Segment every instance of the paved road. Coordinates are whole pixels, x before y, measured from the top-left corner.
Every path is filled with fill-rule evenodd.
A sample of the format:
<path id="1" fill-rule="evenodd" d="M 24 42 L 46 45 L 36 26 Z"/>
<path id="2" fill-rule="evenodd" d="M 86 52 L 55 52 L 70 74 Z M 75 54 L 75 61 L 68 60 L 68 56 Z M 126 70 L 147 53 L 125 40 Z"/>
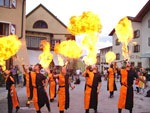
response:
<path id="1" fill-rule="evenodd" d="M 98 107 L 98 113 L 117 113 L 117 106 L 119 95 L 120 86 L 119 82 L 116 82 L 117 84 L 118 91 L 115 92 L 115 97 L 111 99 L 107 97 L 109 97 L 109 91 L 108 93 L 106 89 L 107 87 L 107 82 L 105 81 L 102 82 L 102 87 L 100 92 L 98 102 L 99 102 Z M 84 113 L 84 79 L 83 77 L 80 85 L 76 85 L 76 87 L 74 90 L 70 90 L 70 108 L 64 113 Z M 134 97 L 134 106 L 133 113 L 150 113 L 150 98 L 147 98 L 142 95 L 139 95 L 135 94 Z M 26 89 L 25 87 L 23 88 L 17 88 L 17 91 L 20 103 L 21 108 L 18 113 L 35 113 L 35 110 L 33 104 L 31 104 L 30 108 L 25 107 L 26 99 Z M 0 113 L 7 113 L 7 97 L 6 99 L 7 94 L 4 88 L 0 88 Z M 58 112 L 57 101 L 58 99 L 56 98 L 54 102 L 50 104 L 51 108 L 51 113 L 60 113 Z M 42 113 L 48 113 L 48 112 L 45 106 L 41 109 Z M 122 113 L 128 113 L 128 111 L 124 109 Z M 94 111 L 92 110 L 90 110 L 90 113 L 94 113 Z M 47 90 L 48 92 L 48 89 Z M 14 111 L 15 113 L 15 110 Z"/>

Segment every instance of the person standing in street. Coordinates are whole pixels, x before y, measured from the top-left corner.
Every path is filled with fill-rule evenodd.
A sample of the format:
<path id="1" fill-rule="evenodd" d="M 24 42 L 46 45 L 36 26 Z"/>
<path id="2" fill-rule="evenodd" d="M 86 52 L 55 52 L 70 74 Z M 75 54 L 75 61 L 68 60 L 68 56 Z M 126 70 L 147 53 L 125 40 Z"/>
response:
<path id="1" fill-rule="evenodd" d="M 59 111 L 60 113 L 64 113 L 64 109 L 68 110 L 67 109 L 69 108 L 70 102 L 69 87 L 70 85 L 71 89 L 73 89 L 76 87 L 71 85 L 71 82 L 70 77 L 69 79 L 71 73 L 69 72 L 71 71 L 67 71 L 66 68 L 67 67 L 61 67 L 61 73 L 57 75 L 54 75 L 55 78 L 58 78 L 59 87 L 58 92 L 58 101 Z M 50 73 L 49 71 L 48 73 Z"/>
<path id="2" fill-rule="evenodd" d="M 8 98 L 7 96 L 8 102 L 8 113 L 12 113 L 13 112 L 13 108 L 16 108 L 16 113 L 17 113 L 20 107 L 19 106 L 19 101 L 17 95 L 16 89 L 15 88 L 15 84 L 14 86 L 15 82 L 14 79 L 12 75 L 12 72 L 9 70 L 7 70 L 5 71 L 6 77 L 3 73 L 3 75 L 5 79 L 6 86 L 6 90 L 8 90 Z"/>
<path id="3" fill-rule="evenodd" d="M 56 78 L 53 76 L 57 73 L 55 73 L 55 67 L 50 74 L 49 72 L 48 74 L 49 88 L 50 102 L 53 102 L 55 97 L 56 97 Z"/>
<path id="4" fill-rule="evenodd" d="M 33 89 L 33 103 L 35 107 L 37 113 L 41 113 L 40 109 L 46 104 L 48 110 L 50 113 L 50 105 L 48 97 L 46 90 L 46 87 L 44 85 L 45 82 L 47 82 L 47 78 L 42 74 L 41 75 L 40 71 L 42 68 L 43 67 L 39 64 L 36 64 L 34 68 L 35 72 L 31 72 L 31 77 Z"/>
<path id="5" fill-rule="evenodd" d="M 114 95 L 114 91 L 118 90 L 117 89 L 115 82 L 115 73 L 113 64 L 110 64 L 110 67 L 107 72 L 105 76 L 105 80 L 107 80 L 107 89 L 110 93 L 110 96 L 108 97 L 112 98 Z M 107 79 L 108 76 L 108 81 Z"/>
<path id="6" fill-rule="evenodd" d="M 122 111 L 122 109 L 128 109 L 130 113 L 132 113 L 134 96 L 132 95 L 134 95 L 133 92 L 133 82 L 135 78 L 139 78 L 140 81 L 144 82 L 146 85 L 146 82 L 142 79 L 138 77 L 137 73 L 131 68 L 131 64 L 129 62 L 128 64 L 127 62 L 126 67 L 125 69 L 121 69 L 120 73 L 121 77 L 121 84 L 120 95 L 118 103 L 118 113 L 121 113 Z"/>
<path id="7" fill-rule="evenodd" d="M 96 66 L 92 69 L 91 65 L 90 67 L 89 65 L 86 69 L 86 70 L 83 74 L 83 75 L 86 79 L 85 89 L 84 102 L 85 113 L 89 113 L 89 109 L 91 109 L 91 108 L 95 110 L 95 113 L 97 113 L 98 98 L 99 90 L 100 92 L 101 82 L 101 76 L 99 72 L 98 73 L 98 68 Z"/>
<path id="8" fill-rule="evenodd" d="M 24 63 L 22 66 L 24 71 L 24 74 L 26 78 L 26 92 L 28 100 L 27 99 L 26 106 L 29 107 L 30 105 L 31 100 L 32 102 L 33 96 L 33 90 L 32 81 L 31 77 L 32 67 L 29 67 L 29 73 L 25 67 Z"/>

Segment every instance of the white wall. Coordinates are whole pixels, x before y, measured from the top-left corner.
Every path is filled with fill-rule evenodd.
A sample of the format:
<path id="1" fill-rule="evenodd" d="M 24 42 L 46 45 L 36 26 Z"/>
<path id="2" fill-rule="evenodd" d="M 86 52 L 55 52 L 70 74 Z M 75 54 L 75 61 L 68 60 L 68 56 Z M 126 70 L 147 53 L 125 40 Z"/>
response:
<path id="1" fill-rule="evenodd" d="M 150 18 L 150 10 L 145 16 L 142 21 L 142 35 L 141 33 L 142 37 L 142 49 L 141 47 L 142 51 L 142 54 L 146 53 L 150 53 L 150 46 L 148 46 L 148 37 L 150 37 L 150 28 L 148 28 L 148 21 Z M 149 66 L 149 62 L 148 58 L 142 58 L 142 63 L 144 68 L 150 67 Z"/>
<path id="2" fill-rule="evenodd" d="M 30 65 L 34 65 L 40 62 L 39 60 L 39 56 L 42 52 L 43 51 L 30 50 L 28 50 L 29 57 Z M 53 54 L 53 60 L 56 66 L 57 65 L 59 64 L 58 60 L 57 55 L 54 54 L 54 52 L 50 52 Z"/>

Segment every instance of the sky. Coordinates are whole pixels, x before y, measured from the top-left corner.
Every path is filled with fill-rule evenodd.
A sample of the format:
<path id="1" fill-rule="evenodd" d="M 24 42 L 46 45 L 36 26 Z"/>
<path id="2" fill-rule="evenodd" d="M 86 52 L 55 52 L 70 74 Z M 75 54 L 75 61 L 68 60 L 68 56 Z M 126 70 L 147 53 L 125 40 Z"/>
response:
<path id="1" fill-rule="evenodd" d="M 98 14 L 101 21 L 103 28 L 102 27 L 102 32 L 103 33 L 99 34 L 99 41 L 97 45 L 99 49 L 102 48 L 113 45 L 112 44 L 112 37 L 107 36 L 109 35 L 109 34 L 116 25 L 120 19 L 126 16 L 130 16 L 135 17 L 142 8 L 146 3 L 149 0 L 25 0 L 27 1 L 26 8 L 26 14 L 27 14 L 31 11 L 37 6 L 41 3 L 42 4 L 59 19 L 67 26 L 69 24 L 69 20 L 71 16 L 75 15 L 77 16 L 81 15 L 84 11 L 91 11 L 96 14 Z M 77 38 L 77 41 L 80 42 L 79 38 Z"/>

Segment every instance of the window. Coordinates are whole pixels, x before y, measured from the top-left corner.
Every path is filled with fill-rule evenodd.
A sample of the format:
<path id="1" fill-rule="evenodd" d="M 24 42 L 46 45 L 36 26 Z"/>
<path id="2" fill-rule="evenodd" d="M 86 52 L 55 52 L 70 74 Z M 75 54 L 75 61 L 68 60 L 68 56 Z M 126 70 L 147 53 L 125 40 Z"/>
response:
<path id="1" fill-rule="evenodd" d="M 135 63 L 133 62 L 131 62 L 131 66 L 134 67 L 135 65 Z"/>
<path id="2" fill-rule="evenodd" d="M 116 39 L 116 45 L 120 45 L 120 43 L 118 39 Z"/>
<path id="3" fill-rule="evenodd" d="M 48 28 L 48 26 L 46 22 L 42 20 L 38 20 L 40 21 L 35 22 L 33 26 L 33 28 Z"/>
<path id="4" fill-rule="evenodd" d="M 120 54 L 118 52 L 116 55 L 116 60 L 120 60 Z"/>
<path id="5" fill-rule="evenodd" d="M 150 36 L 148 39 L 148 46 L 150 46 Z"/>
<path id="6" fill-rule="evenodd" d="M 0 0 L 0 6 L 6 7 L 10 7 L 10 0 Z"/>
<path id="7" fill-rule="evenodd" d="M 139 38 L 140 36 L 140 30 L 136 30 L 135 32 L 134 30 L 134 38 Z"/>
<path id="8" fill-rule="evenodd" d="M 46 40 L 46 38 L 44 37 L 36 37 L 30 36 L 26 36 L 26 40 L 27 48 L 32 49 L 39 49 L 40 45 L 40 43 L 42 40 Z"/>
<path id="9" fill-rule="evenodd" d="M 141 68 L 142 67 L 142 63 L 140 62 L 138 62 L 138 67 Z"/>
<path id="10" fill-rule="evenodd" d="M 150 28 L 150 18 L 148 21 L 148 28 Z"/>
<path id="11" fill-rule="evenodd" d="M 55 50 L 54 49 L 56 43 L 60 43 L 61 41 L 57 39 L 58 40 L 52 39 L 51 42 L 51 50 Z"/>
<path id="12" fill-rule="evenodd" d="M 133 52 L 136 53 L 136 52 L 140 52 L 140 45 L 135 45 L 133 48 Z"/>
<path id="13" fill-rule="evenodd" d="M 0 23 L 0 36 L 8 36 L 9 34 L 9 24 L 4 23 Z"/>

